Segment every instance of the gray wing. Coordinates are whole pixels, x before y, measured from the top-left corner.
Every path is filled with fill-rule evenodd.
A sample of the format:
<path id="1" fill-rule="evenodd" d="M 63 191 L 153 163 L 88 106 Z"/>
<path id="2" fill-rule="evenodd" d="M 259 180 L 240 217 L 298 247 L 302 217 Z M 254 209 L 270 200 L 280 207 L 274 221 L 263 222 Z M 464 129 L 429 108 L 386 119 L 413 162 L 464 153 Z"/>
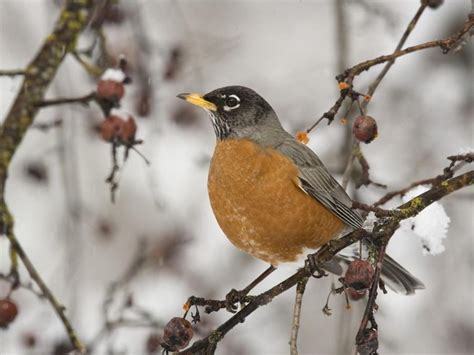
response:
<path id="1" fill-rule="evenodd" d="M 363 218 L 356 210 L 352 209 L 352 200 L 340 185 L 331 175 L 318 157 L 313 151 L 290 136 L 275 148 L 283 154 L 291 159 L 299 168 L 299 177 L 302 189 L 330 210 L 342 220 L 347 225 L 355 229 L 360 228 L 363 222 Z"/>

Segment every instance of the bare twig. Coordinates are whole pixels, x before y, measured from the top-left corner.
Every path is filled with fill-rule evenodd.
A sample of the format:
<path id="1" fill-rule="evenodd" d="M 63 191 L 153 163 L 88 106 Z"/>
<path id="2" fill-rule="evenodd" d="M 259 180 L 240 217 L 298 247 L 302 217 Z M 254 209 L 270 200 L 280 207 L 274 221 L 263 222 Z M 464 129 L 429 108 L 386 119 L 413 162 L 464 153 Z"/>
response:
<path id="1" fill-rule="evenodd" d="M 93 101 L 97 100 L 96 93 L 92 92 L 88 94 L 83 96 L 71 98 L 60 98 L 56 99 L 44 100 L 36 104 L 37 107 L 41 108 L 45 107 L 52 106 L 67 104 L 76 103 L 80 104 L 87 105 L 92 101 Z"/>
<path id="2" fill-rule="evenodd" d="M 451 156 L 447 159 L 451 160 L 451 164 L 444 169 L 443 173 L 433 178 L 429 178 L 416 181 L 412 183 L 408 186 L 402 189 L 390 192 L 385 195 L 373 204 L 372 207 L 377 207 L 383 205 L 389 201 L 393 198 L 397 196 L 401 196 L 405 194 L 413 188 L 417 186 L 424 185 L 436 185 L 441 183 L 441 182 L 454 176 L 454 173 L 460 169 L 466 164 L 474 161 L 474 153 L 467 153 L 467 154 Z M 460 162 L 460 163 L 456 165 L 456 162 Z"/>
<path id="3" fill-rule="evenodd" d="M 0 70 L 0 76 L 21 76 L 26 74 L 26 71 L 23 69 L 17 69 L 15 70 Z"/>
<path id="4" fill-rule="evenodd" d="M 415 15 L 408 25 L 393 53 L 400 51 L 411 33 L 415 27 L 419 19 L 423 13 L 427 6 L 426 3 L 422 2 Z M 387 63 L 379 74 L 376 78 L 370 85 L 366 94 L 368 96 L 372 98 L 376 90 L 383 79 L 392 66 L 395 62 L 395 57 L 389 61 Z M 367 106 L 370 101 L 366 100 L 363 100 L 362 105 L 363 109 Z"/>
<path id="5" fill-rule="evenodd" d="M 71 52 L 73 56 L 77 61 L 85 70 L 87 73 L 93 77 L 97 78 L 101 76 L 103 72 L 103 69 L 93 64 L 88 62 L 82 58 L 80 54 L 76 51 Z"/>
<path id="6" fill-rule="evenodd" d="M 363 174 L 360 182 L 355 186 L 358 188 L 363 185 L 367 185 L 373 183 L 369 176 L 369 166 L 360 149 L 360 142 L 353 138 L 353 143 L 343 176 L 342 185 L 345 189 L 347 187 L 352 171 L 354 163 L 354 159 L 357 158 L 363 170 Z M 396 47 L 392 56 L 396 53 L 400 51 L 426 8 L 427 4 L 422 3 L 413 18 L 408 25 L 399 42 Z M 372 97 L 382 80 L 395 62 L 396 57 L 392 57 L 387 63 L 379 74 L 369 87 L 365 97 Z M 361 110 L 364 111 L 370 100 L 363 100 L 361 104 Z M 379 186 L 384 187 L 384 185 L 374 183 Z M 350 79 L 351 83 L 352 79 Z"/>
<path id="7" fill-rule="evenodd" d="M 32 125 L 32 128 L 37 129 L 43 132 L 45 132 L 51 129 L 52 128 L 60 127 L 61 126 L 63 122 L 62 119 L 56 119 L 54 120 L 49 122 L 43 123 L 36 123 Z"/>
<path id="8" fill-rule="evenodd" d="M 65 313 L 65 307 L 61 304 L 59 302 L 46 284 L 32 263 L 13 233 L 8 233 L 7 236 L 11 244 L 19 256 L 32 279 L 33 279 L 40 289 L 42 293 L 52 306 L 55 312 L 61 320 L 67 332 L 69 338 L 74 348 L 81 353 L 84 353 L 86 349 L 78 337 Z"/>
<path id="9" fill-rule="evenodd" d="M 117 154 L 118 142 L 114 140 L 111 144 L 112 169 L 109 175 L 105 180 L 110 186 L 111 198 L 111 202 L 115 204 L 116 192 L 118 188 L 117 174 L 120 170 L 120 167 L 118 163 Z"/>
<path id="10" fill-rule="evenodd" d="M 297 285 L 293 315 L 290 339 L 290 355 L 298 355 L 297 344 L 298 330 L 299 332 L 301 311 L 303 296 L 305 291 L 306 285 L 309 279 L 310 278 L 306 277 L 299 281 Z"/>
<path id="11" fill-rule="evenodd" d="M 134 256 L 126 269 L 121 276 L 107 287 L 106 294 L 102 305 L 103 319 L 103 323 L 102 327 L 93 338 L 89 345 L 90 351 L 96 348 L 98 344 L 111 335 L 116 330 L 123 327 L 132 328 L 150 328 L 154 329 L 163 327 L 165 325 L 154 317 L 152 313 L 142 308 L 135 304 L 131 293 L 128 293 L 128 289 L 132 281 L 144 268 L 148 259 L 147 251 L 148 249 L 146 240 L 142 238 L 137 245 L 137 249 Z M 125 293 L 126 297 L 117 311 L 117 315 L 113 318 L 111 312 L 111 307 L 119 292 Z"/>
<path id="12" fill-rule="evenodd" d="M 15 277 L 10 274 L 11 275 L 5 275 L 0 273 L 0 280 L 2 280 L 8 283 L 10 283 L 11 287 L 9 292 L 7 293 L 6 298 L 8 298 L 12 292 L 18 289 L 22 289 L 27 290 L 31 292 L 37 296 L 39 298 L 45 298 L 45 296 L 34 287 L 33 283 L 29 282 L 25 283 L 26 282 L 21 282 Z"/>
<path id="13" fill-rule="evenodd" d="M 377 352 L 378 345 L 377 324 L 375 320 L 374 314 L 376 306 L 375 302 L 378 292 L 380 277 L 387 244 L 392 234 L 383 242 L 378 251 L 378 256 L 372 283 L 367 304 L 364 313 L 356 338 L 356 343 L 359 353 L 368 354 L 376 354 Z M 367 327 L 369 320 L 371 324 L 370 328 Z"/>

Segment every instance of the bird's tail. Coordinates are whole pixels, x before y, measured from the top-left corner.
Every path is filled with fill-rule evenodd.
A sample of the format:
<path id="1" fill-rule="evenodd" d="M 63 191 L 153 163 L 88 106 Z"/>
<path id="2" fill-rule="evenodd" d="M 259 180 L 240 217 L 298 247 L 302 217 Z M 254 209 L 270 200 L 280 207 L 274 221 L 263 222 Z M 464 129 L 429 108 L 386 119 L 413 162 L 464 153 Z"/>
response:
<path id="1" fill-rule="evenodd" d="M 416 290 L 422 289 L 426 288 L 423 283 L 388 255 L 386 255 L 383 264 L 381 272 L 381 277 L 382 279 L 388 287 L 397 293 L 408 295 L 414 294 Z M 342 253 L 335 257 L 337 261 L 341 261 L 346 264 L 358 258 L 359 253 L 349 254 Z M 328 271 L 339 274 L 336 270 L 336 268 L 329 268 Z"/>
<path id="2" fill-rule="evenodd" d="M 425 287 L 423 283 L 388 255 L 386 255 L 383 264 L 382 268 L 381 273 L 382 278 L 388 287 L 398 293 L 409 295 L 414 294 L 416 289 L 424 289 Z"/>

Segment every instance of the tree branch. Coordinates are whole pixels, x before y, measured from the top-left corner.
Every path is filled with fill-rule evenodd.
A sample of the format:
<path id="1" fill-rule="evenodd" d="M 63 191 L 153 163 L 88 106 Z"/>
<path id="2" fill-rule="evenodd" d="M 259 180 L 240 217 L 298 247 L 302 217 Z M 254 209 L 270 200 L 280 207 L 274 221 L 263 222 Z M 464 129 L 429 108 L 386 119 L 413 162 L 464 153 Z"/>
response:
<path id="1" fill-rule="evenodd" d="M 79 340 L 64 312 L 64 308 L 56 299 L 36 270 L 15 236 L 13 231 L 14 223 L 12 216 L 5 201 L 5 188 L 9 166 L 14 154 L 22 141 L 27 131 L 31 126 L 38 111 L 37 103 L 41 102 L 59 67 L 67 53 L 74 49 L 79 35 L 87 24 L 93 4 L 93 0 L 67 0 L 60 14 L 53 30 L 44 42 L 38 53 L 24 71 L 24 79 L 15 100 L 0 129 L 0 230 L 8 237 L 12 250 L 11 254 L 12 268 L 13 273 L 17 275 L 16 254 L 20 257 L 31 277 L 37 284 L 50 303 L 65 326 L 71 342 L 75 349 L 81 352 L 86 350 Z"/>
<path id="2" fill-rule="evenodd" d="M 0 76 L 21 76 L 26 74 L 25 70 L 21 69 L 17 69 L 15 70 L 0 70 Z"/>
<path id="3" fill-rule="evenodd" d="M 336 76 L 337 82 L 346 82 L 349 88 L 341 90 L 339 97 L 331 108 L 326 112 L 311 126 L 305 132 L 310 133 L 324 118 L 328 119 L 329 125 L 334 119 L 346 97 L 350 96 L 355 93 L 352 89 L 352 84 L 355 77 L 374 66 L 382 63 L 389 62 L 369 88 L 369 92 L 373 94 L 383 78 L 386 74 L 397 58 L 418 51 L 431 48 L 442 48 L 444 55 L 457 46 L 459 42 L 474 26 L 474 16 L 469 16 L 459 31 L 451 36 L 444 39 L 427 42 L 400 50 L 411 32 L 412 32 L 424 9 L 424 5 L 421 5 L 416 14 L 409 24 L 398 44 L 395 51 L 389 55 L 385 55 L 369 60 L 360 63 L 346 70 L 342 73 Z"/>
<path id="4" fill-rule="evenodd" d="M 297 283 L 296 293 L 294 307 L 292 322 L 291 332 L 290 339 L 290 355 L 298 355 L 297 344 L 298 330 L 299 332 L 301 310 L 303 297 L 306 287 L 307 281 L 308 283 L 309 278 L 304 278 Z"/>

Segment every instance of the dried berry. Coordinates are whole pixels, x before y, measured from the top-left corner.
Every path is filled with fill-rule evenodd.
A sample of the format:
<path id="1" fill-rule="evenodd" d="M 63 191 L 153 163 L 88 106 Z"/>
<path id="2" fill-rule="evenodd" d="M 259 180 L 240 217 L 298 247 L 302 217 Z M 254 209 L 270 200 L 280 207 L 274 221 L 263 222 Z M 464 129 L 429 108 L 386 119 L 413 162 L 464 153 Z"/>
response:
<path id="1" fill-rule="evenodd" d="M 360 141 L 365 143 L 369 143 L 374 140 L 377 136 L 378 131 L 377 126 L 375 119 L 369 116 L 363 115 L 365 116 L 358 116 L 354 121 L 352 130 L 355 137 Z"/>
<path id="2" fill-rule="evenodd" d="M 4 328 L 8 326 L 11 322 L 13 322 L 16 317 L 18 313 L 18 310 L 16 305 L 12 300 L 8 299 L 0 299 L 0 328 Z"/>
<path id="3" fill-rule="evenodd" d="M 358 340 L 357 345 L 357 353 L 360 355 L 370 355 L 377 354 L 378 344 L 378 334 L 376 330 L 372 329 L 366 329 L 363 331 L 363 335 L 362 339 Z"/>
<path id="4" fill-rule="evenodd" d="M 433 9 L 437 9 L 439 7 L 443 4 L 444 0 L 422 0 L 422 3 L 426 4 L 429 7 Z"/>
<path id="5" fill-rule="evenodd" d="M 125 122 L 122 118 L 117 116 L 111 115 L 106 117 L 100 126 L 100 130 L 102 138 L 103 139 L 108 142 L 111 142 L 121 136 Z"/>
<path id="6" fill-rule="evenodd" d="M 23 346 L 30 349 L 35 347 L 37 343 L 37 339 L 34 333 L 24 333 L 22 337 L 22 342 Z"/>
<path id="7" fill-rule="evenodd" d="M 157 353 L 160 347 L 161 343 L 161 338 L 158 334 L 154 333 L 150 333 L 146 341 L 146 353 L 149 354 Z"/>
<path id="8" fill-rule="evenodd" d="M 124 95 L 125 91 L 124 84 L 121 82 L 113 80 L 108 80 L 100 79 L 97 85 L 97 97 L 111 101 L 119 101 Z"/>
<path id="9" fill-rule="evenodd" d="M 119 138 L 125 143 L 133 143 L 135 139 L 135 135 L 137 130 L 137 126 L 133 117 L 129 116 L 128 120 L 124 123 L 122 129 L 120 133 L 120 137 Z"/>
<path id="10" fill-rule="evenodd" d="M 350 298 L 350 299 L 355 301 L 360 299 L 364 297 L 366 295 L 366 291 L 368 290 L 357 290 L 353 288 L 348 288 L 347 291 L 348 295 Z"/>
<path id="11" fill-rule="evenodd" d="M 357 291 L 364 291 L 368 289 L 371 285 L 374 273 L 372 266 L 368 261 L 364 260 L 355 260 L 350 263 L 345 275 L 344 279 L 347 287 L 351 288 Z"/>
<path id="12" fill-rule="evenodd" d="M 176 351 L 184 348 L 188 345 L 191 340 L 193 336 L 193 331 L 191 323 L 185 319 L 179 317 L 175 317 L 170 320 L 166 325 L 164 329 L 162 346 L 166 349 L 170 351 Z"/>

